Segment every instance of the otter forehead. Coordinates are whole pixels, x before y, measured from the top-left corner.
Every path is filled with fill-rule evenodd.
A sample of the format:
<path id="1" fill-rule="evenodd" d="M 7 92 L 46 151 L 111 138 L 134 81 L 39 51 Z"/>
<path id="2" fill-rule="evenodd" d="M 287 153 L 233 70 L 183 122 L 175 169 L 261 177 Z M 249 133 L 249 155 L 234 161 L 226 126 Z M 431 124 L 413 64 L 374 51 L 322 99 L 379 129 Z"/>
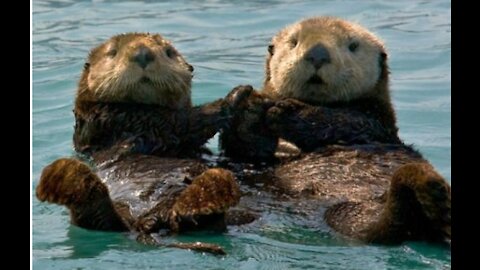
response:
<path id="1" fill-rule="evenodd" d="M 100 45 L 91 50 L 88 58 L 90 63 L 93 64 L 99 61 L 103 58 L 103 54 L 108 53 L 117 53 L 119 48 L 126 48 L 132 50 L 142 44 L 151 48 L 158 47 L 162 48 L 166 47 L 171 46 L 171 42 L 162 37 L 160 34 L 140 33 L 122 33 L 124 34 L 119 34 L 112 37 Z"/>
<path id="2" fill-rule="evenodd" d="M 367 29 L 358 24 L 334 17 L 315 17 L 303 20 L 286 27 L 277 34 L 273 39 L 273 43 L 282 42 L 286 39 L 291 39 L 293 38 L 304 41 L 316 41 L 320 40 L 329 43 L 332 45 L 340 45 L 341 43 L 353 40 L 361 40 L 370 44 L 381 50 L 385 50 L 385 46 L 381 40 Z"/>
<path id="3" fill-rule="evenodd" d="M 114 36 L 109 39 L 116 42 L 122 42 L 127 43 L 133 41 L 141 40 L 158 42 L 160 44 L 171 44 L 159 34 L 155 33 L 156 34 L 144 33 L 138 33 L 134 32 L 136 33 L 125 33 Z"/>

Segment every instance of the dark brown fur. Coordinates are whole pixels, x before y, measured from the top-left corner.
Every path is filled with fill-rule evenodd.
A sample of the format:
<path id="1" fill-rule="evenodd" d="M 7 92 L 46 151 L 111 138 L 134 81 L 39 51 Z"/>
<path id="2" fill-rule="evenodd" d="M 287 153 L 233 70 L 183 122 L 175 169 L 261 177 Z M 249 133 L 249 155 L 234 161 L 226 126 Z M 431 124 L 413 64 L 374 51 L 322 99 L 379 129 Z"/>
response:
<path id="1" fill-rule="evenodd" d="M 329 225 L 342 234 L 369 242 L 384 243 L 399 243 L 407 240 L 450 241 L 451 202 L 449 185 L 417 151 L 403 144 L 398 137 L 395 116 L 389 95 L 388 68 L 385 51 L 379 51 L 380 62 L 370 63 L 381 67 L 379 78 L 374 87 L 357 97 L 347 101 L 323 102 L 311 102 L 305 99 L 300 101 L 284 96 L 277 96 L 271 84 L 270 58 L 275 51 L 270 47 L 266 68 L 266 77 L 263 92 L 257 93 L 249 86 L 238 86 L 234 91 L 241 89 L 252 92 L 251 98 L 240 104 L 231 128 L 223 132 L 221 141 L 225 154 L 236 160 L 259 162 L 273 160 L 278 137 L 292 142 L 305 153 L 279 162 L 273 171 L 269 171 L 262 177 L 266 190 L 292 197 L 312 197 L 322 202 L 327 208 L 324 218 Z M 331 19 L 313 18 L 312 22 L 331 21 Z M 247 175 L 243 179 L 248 182 L 251 177 L 258 181 L 258 177 Z M 251 151 L 242 151 L 246 144 Z M 296 65 L 306 60 L 297 59 Z M 305 20 L 302 24 L 308 24 L 310 20 Z M 325 65 L 336 65 L 335 61 Z M 263 136 L 263 140 L 258 140 L 257 136 Z M 230 138 L 242 138 L 237 141 Z M 286 34 L 282 30 L 279 35 Z"/>
<path id="2" fill-rule="evenodd" d="M 225 213 L 229 207 L 238 203 L 240 196 L 237 183 L 231 173 L 222 169 L 211 169 L 198 157 L 203 151 L 202 145 L 221 128 L 228 125 L 230 106 L 236 102 L 234 98 L 227 101 L 220 100 L 201 106 L 191 107 L 190 96 L 191 66 L 176 52 L 164 53 L 163 49 L 175 50 L 172 46 L 158 35 L 138 34 L 126 34 L 114 37 L 105 43 L 92 50 L 80 80 L 74 110 L 76 122 L 73 139 L 75 149 L 93 164 L 93 168 L 76 159 L 59 159 L 44 169 L 36 191 L 37 199 L 67 206 L 70 210 L 72 223 L 87 229 L 140 232 L 139 240 L 148 243 L 156 243 L 149 234 L 165 229 L 172 233 L 200 229 L 225 230 Z M 118 61 L 112 68 L 124 65 L 123 73 L 116 71 L 117 81 L 125 77 L 132 86 L 118 85 L 103 76 L 102 67 L 110 67 L 109 61 Z M 225 253 L 219 247 L 202 243 L 192 244 L 169 244 L 173 247 L 186 248 L 218 254 Z M 153 62 L 140 69 L 136 65 L 144 64 L 138 55 L 146 50 L 156 55 L 147 55 Z M 135 86 L 154 98 L 151 102 L 135 91 Z M 148 73 L 157 61 L 164 61 L 161 65 L 154 66 L 159 72 Z M 110 84 L 91 82 L 91 80 L 106 79 Z M 102 85 L 101 89 L 90 89 L 88 85 Z M 111 52 L 110 46 L 116 46 L 115 57 Z M 157 84 L 153 80 L 168 80 Z M 92 66 L 97 74 L 91 75 Z M 107 87 L 120 87 L 115 90 Z"/>
<path id="3" fill-rule="evenodd" d="M 168 83 L 162 84 L 161 89 L 152 90 L 157 96 L 161 96 L 165 105 L 138 102 L 129 97 L 124 97 L 120 94 L 111 94 L 108 98 L 113 100 L 98 100 L 100 95 L 96 93 L 95 89 L 89 89 L 88 80 L 94 64 L 101 64 L 102 58 L 106 58 L 102 50 L 109 43 L 105 43 L 92 50 L 79 82 L 74 111 L 76 121 L 73 139 L 75 150 L 84 154 L 89 154 L 122 144 L 123 148 L 135 153 L 151 154 L 163 156 L 191 156 L 200 152 L 201 146 L 219 130 L 227 124 L 229 107 L 225 101 L 221 100 L 201 106 L 192 107 L 189 93 L 191 74 L 186 83 L 182 81 L 183 77 L 178 78 L 165 76 Z M 129 48 L 131 42 L 135 42 L 146 38 L 145 34 L 125 34 L 110 38 L 112 43 Z M 177 52 L 178 57 L 176 65 L 183 66 L 186 72 L 190 73 L 191 66 Z M 165 46 L 170 49 L 175 50 L 171 45 L 164 45 L 160 36 L 154 35 L 157 40 L 152 46 L 160 47 Z M 131 61 L 128 54 L 134 54 L 135 52 L 126 50 L 125 55 L 117 61 Z M 116 54 L 121 54 L 121 47 L 116 47 L 120 51 Z M 175 70 L 168 70 L 163 72 L 175 72 Z M 188 93 L 183 88 L 188 86 Z M 126 91 L 119 88 L 119 92 Z"/>
<path id="4" fill-rule="evenodd" d="M 223 99 L 215 102 L 201 106 L 179 110 L 164 108 L 154 105 L 119 103 L 92 103 L 82 104 L 83 109 L 88 109 L 87 111 L 76 109 L 75 114 L 76 122 L 74 136 L 74 146 L 79 153 L 89 154 L 121 144 L 125 151 L 163 156 L 194 156 L 199 153 L 203 144 L 214 135 L 222 127 L 226 126 L 228 119 L 227 111 L 222 107 L 224 104 Z"/>

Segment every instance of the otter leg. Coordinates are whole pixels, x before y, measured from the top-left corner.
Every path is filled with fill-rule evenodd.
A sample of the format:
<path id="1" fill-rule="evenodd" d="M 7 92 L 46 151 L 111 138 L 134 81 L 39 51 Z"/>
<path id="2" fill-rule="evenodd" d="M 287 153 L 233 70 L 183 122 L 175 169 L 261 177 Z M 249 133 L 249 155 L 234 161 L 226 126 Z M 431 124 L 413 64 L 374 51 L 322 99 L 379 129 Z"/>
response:
<path id="1" fill-rule="evenodd" d="M 218 231 L 223 231 L 226 229 L 225 212 L 233 205 L 237 204 L 240 198 L 240 191 L 232 173 L 226 170 L 217 168 L 218 169 L 208 169 L 200 175 L 193 179 L 192 183 L 182 190 L 177 187 L 171 187 L 168 198 L 173 198 L 173 194 L 178 194 L 174 200 L 168 199 L 160 201 L 154 209 L 141 217 L 136 224 L 137 230 L 141 231 L 136 240 L 144 244 L 194 250 L 192 251 L 205 252 L 220 255 L 226 254 L 224 250 L 218 245 L 200 242 L 192 243 L 173 243 L 169 244 L 161 243 L 150 234 L 162 227 L 169 227 L 172 233 L 183 231 L 205 229 L 212 229 Z"/>
<path id="2" fill-rule="evenodd" d="M 226 229 L 225 214 L 228 208 L 238 203 L 240 196 L 240 190 L 231 172 L 223 169 L 209 169 L 193 179 L 191 184 L 186 187 L 182 186 L 173 186 L 167 189 L 164 196 L 157 203 L 155 207 L 141 216 L 135 224 L 136 230 L 146 234 L 155 232 L 162 228 L 168 228 L 173 232 L 207 229 L 208 230 L 223 231 Z"/>
<path id="3" fill-rule="evenodd" d="M 407 240 L 425 240 L 435 242 L 445 242 L 449 243 L 451 238 L 451 189 L 447 182 L 436 172 L 431 165 L 424 163 L 411 163 L 403 166 L 398 169 L 393 176 L 384 209 L 378 222 L 369 228 L 366 240 L 370 242 L 387 243 L 398 243 Z"/>
<path id="4" fill-rule="evenodd" d="M 129 229 L 116 211 L 108 193 L 107 187 L 103 184 L 95 173 L 85 164 L 75 159 L 62 158 L 55 161 L 44 168 L 38 185 L 36 189 L 36 195 L 39 200 L 64 205 L 70 210 L 71 222 L 73 224 L 88 229 L 115 231 L 125 231 Z"/>
<path id="5" fill-rule="evenodd" d="M 251 86 L 249 87 L 238 87 L 233 91 L 224 99 L 220 99 L 213 102 L 194 107 L 190 110 L 188 118 L 187 134 L 184 145 L 197 145 L 199 146 L 205 144 L 207 140 L 214 136 L 219 131 L 228 127 L 233 116 L 234 109 L 238 107 L 238 104 L 242 102 L 248 98 L 253 90 Z"/>
<path id="6" fill-rule="evenodd" d="M 199 106 L 193 107 L 189 113 L 187 123 L 188 121 L 187 131 L 184 140 L 184 145 L 191 145 L 200 146 L 204 144 L 218 132 L 222 128 L 228 125 L 229 117 L 226 111 L 227 106 L 224 100 L 218 100 L 216 101 Z"/>
<path id="7" fill-rule="evenodd" d="M 175 203 L 176 199 L 185 189 L 185 185 L 173 185 L 165 188 L 163 195 L 153 208 L 141 215 L 138 219 L 134 224 L 135 230 L 140 232 L 144 234 L 154 233 L 159 231 L 160 229 L 169 227 L 169 220 L 171 213 L 171 208 Z"/>
<path id="8" fill-rule="evenodd" d="M 182 231 L 196 229 L 211 229 L 223 232 L 226 228 L 225 219 L 225 213 L 230 207 L 235 205 L 239 202 L 240 196 L 240 190 L 231 171 L 217 168 L 207 170 L 203 173 L 195 178 L 192 182 L 177 198 L 174 205 L 172 206 L 169 218 L 170 228 L 173 231 Z"/>
<path id="9" fill-rule="evenodd" d="M 232 113 L 233 117 L 228 128 L 224 128 L 221 132 L 220 137 L 220 142 L 224 155 L 239 161 L 254 162 L 258 161 L 267 162 L 271 162 L 275 160 L 274 154 L 278 143 L 278 138 L 269 131 L 265 122 L 266 111 L 273 104 L 269 99 L 257 92 L 250 86 L 238 86 L 232 90 L 226 99 L 228 100 L 238 96 L 244 96 L 240 101 L 232 102 Z"/>

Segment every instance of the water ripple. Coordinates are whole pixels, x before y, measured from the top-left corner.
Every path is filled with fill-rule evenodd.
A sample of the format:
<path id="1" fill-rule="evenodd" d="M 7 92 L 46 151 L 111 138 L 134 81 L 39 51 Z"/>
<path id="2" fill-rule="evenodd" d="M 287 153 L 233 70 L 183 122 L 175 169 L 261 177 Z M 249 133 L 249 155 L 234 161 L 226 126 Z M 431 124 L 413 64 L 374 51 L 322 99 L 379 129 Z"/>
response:
<path id="1" fill-rule="evenodd" d="M 222 97 L 237 84 L 251 84 L 258 88 L 262 85 L 265 56 L 270 38 L 283 27 L 307 16 L 320 15 L 333 15 L 348 18 L 371 29 L 385 41 L 388 49 L 392 79 L 391 86 L 402 139 L 418 148 L 450 182 L 451 176 L 451 23 L 450 2 L 446 0 L 424 1 L 351 0 L 331 1 L 238 1 L 218 0 L 196 1 L 118 1 L 34 0 L 33 5 L 33 166 L 32 190 L 34 190 L 43 167 L 55 159 L 72 154 L 73 115 L 72 111 L 76 85 L 88 51 L 112 35 L 132 31 L 156 32 L 171 40 L 195 68 L 192 94 L 195 105 Z M 87 231 L 68 224 L 68 213 L 64 207 L 40 203 L 33 197 L 33 265 L 35 269 L 70 269 L 74 268 L 95 269 L 153 269 L 322 269 L 450 269 L 451 254 L 445 250 L 423 243 L 407 243 L 401 246 L 389 247 L 356 244 L 333 233 L 322 219 L 324 208 L 306 203 L 270 204 L 265 200 L 263 219 L 246 226 L 232 228 L 224 235 L 199 234 L 174 238 L 179 241 L 212 241 L 226 247 L 230 255 L 219 258 L 181 250 L 144 247 L 130 240 L 129 235 Z M 219 142 L 217 137 L 210 145 Z"/>

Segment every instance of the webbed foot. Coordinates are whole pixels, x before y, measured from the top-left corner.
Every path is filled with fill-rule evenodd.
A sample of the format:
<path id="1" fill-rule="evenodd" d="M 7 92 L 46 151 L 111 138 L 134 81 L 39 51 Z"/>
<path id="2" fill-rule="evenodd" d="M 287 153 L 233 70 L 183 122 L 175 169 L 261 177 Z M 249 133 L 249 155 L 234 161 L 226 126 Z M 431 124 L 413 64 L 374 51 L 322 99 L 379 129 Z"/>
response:
<path id="1" fill-rule="evenodd" d="M 71 223 L 84 228 L 89 229 L 120 231 L 129 230 L 115 209 L 109 196 L 107 187 L 103 184 L 95 173 L 87 165 L 80 161 L 75 159 L 62 158 L 55 161 L 43 169 L 38 186 L 36 188 L 36 195 L 39 200 L 64 205 L 70 209 L 71 219 Z"/>

